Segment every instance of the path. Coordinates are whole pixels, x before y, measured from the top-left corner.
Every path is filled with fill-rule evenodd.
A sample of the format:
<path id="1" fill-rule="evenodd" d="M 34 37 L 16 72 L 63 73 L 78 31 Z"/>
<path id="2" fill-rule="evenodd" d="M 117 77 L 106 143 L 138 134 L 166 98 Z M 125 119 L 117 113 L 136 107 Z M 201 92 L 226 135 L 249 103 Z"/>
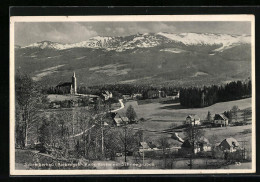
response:
<path id="1" fill-rule="evenodd" d="M 83 134 L 94 127 L 96 125 L 92 125 L 91 127 L 85 130 L 80 133 L 73 135 L 69 136 L 69 138 L 72 138 L 83 135 Z"/>
<path id="2" fill-rule="evenodd" d="M 94 127 L 96 126 L 94 125 L 91 126 L 91 127 L 85 130 L 80 133 L 73 135 L 69 136 L 69 138 L 72 138 L 83 135 L 85 133 Z M 119 103 L 121 104 L 121 107 L 117 109 L 110 111 L 112 112 L 116 112 L 124 108 L 125 107 L 122 101 L 122 99 L 119 99 Z"/>
<path id="3" fill-rule="evenodd" d="M 121 104 L 121 107 L 117 109 L 110 111 L 112 112 L 116 112 L 124 108 L 125 107 L 122 101 L 122 99 L 119 99 L 119 103 Z"/>

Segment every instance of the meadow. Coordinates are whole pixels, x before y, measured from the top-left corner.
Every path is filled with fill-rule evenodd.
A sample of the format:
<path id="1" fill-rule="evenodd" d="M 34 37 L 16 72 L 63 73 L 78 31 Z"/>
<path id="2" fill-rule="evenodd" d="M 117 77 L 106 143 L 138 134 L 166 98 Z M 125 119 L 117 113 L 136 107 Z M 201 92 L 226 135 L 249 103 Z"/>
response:
<path id="1" fill-rule="evenodd" d="M 211 106 L 202 108 L 183 108 L 178 102 L 164 101 L 166 100 L 161 101 L 151 102 L 147 104 L 143 104 L 139 105 L 137 101 L 130 101 L 125 103 L 125 108 L 119 111 L 122 115 L 126 110 L 129 105 L 133 106 L 136 112 L 139 119 L 143 117 L 144 121 L 133 125 L 130 127 L 148 130 L 155 130 L 160 131 L 165 129 L 169 129 L 173 124 L 178 125 L 182 125 L 183 122 L 189 114 L 197 114 L 204 121 L 209 110 L 213 118 L 215 113 L 222 113 L 229 110 L 235 105 L 241 110 L 246 109 L 251 107 L 252 103 L 252 98 L 248 98 L 244 99 L 233 101 L 217 103 Z M 209 139 L 214 138 L 215 142 L 217 143 L 228 137 L 233 137 L 240 141 L 246 141 L 247 148 L 251 148 L 252 125 L 247 125 L 243 126 L 231 126 L 219 128 L 205 128 L 205 137 Z M 153 132 L 145 132 L 145 139 L 155 141 L 163 136 L 170 137 L 170 134 L 160 134 Z M 169 142 L 176 146 L 180 146 L 182 144 L 177 141 L 172 140 Z M 178 134 L 182 137 L 184 137 L 182 132 Z M 241 119 L 241 115 L 238 114 Z"/>

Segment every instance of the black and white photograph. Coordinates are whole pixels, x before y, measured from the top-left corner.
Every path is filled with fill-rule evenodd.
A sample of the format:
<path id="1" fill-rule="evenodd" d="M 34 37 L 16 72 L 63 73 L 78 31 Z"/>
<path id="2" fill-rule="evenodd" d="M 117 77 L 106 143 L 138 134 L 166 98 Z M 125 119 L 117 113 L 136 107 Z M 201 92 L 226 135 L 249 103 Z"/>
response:
<path id="1" fill-rule="evenodd" d="M 233 173 L 255 173 L 255 158 L 255 35 L 253 15 L 158 15 L 140 16 L 53 16 L 10 17 L 10 175 L 76 175 L 111 174 L 204 174 Z"/>

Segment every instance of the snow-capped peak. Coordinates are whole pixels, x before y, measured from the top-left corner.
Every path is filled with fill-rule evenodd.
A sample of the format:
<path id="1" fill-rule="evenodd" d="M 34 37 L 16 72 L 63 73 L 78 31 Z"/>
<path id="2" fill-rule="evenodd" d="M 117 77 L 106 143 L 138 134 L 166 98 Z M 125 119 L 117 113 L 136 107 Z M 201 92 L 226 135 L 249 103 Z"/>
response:
<path id="1" fill-rule="evenodd" d="M 235 44 L 249 44 L 251 41 L 251 37 L 247 35 L 234 35 L 224 34 L 200 33 L 182 33 L 178 34 L 166 33 L 161 32 L 157 34 L 165 37 L 173 41 L 182 43 L 188 46 L 191 45 L 221 45 L 223 46 L 219 48 L 214 51 L 220 51 L 230 47 L 234 45 Z"/>
<path id="2" fill-rule="evenodd" d="M 202 45 L 217 45 L 221 46 L 214 51 L 220 51 L 220 52 L 224 50 L 232 47 L 239 44 L 249 44 L 251 40 L 251 37 L 247 35 L 234 35 L 224 34 L 202 33 L 178 33 L 180 34 L 172 33 L 168 33 L 161 32 L 157 33 L 152 33 L 138 34 L 130 36 L 120 37 L 99 36 L 93 37 L 83 42 L 68 44 L 64 44 L 47 41 L 38 42 L 21 48 L 36 48 L 45 49 L 45 48 L 61 50 L 73 48 L 85 48 L 100 49 L 104 49 L 108 51 L 113 50 L 120 52 L 128 49 L 141 48 L 153 47 L 167 43 L 172 44 L 176 43 L 181 43 L 186 46 L 197 45 L 201 46 Z"/>

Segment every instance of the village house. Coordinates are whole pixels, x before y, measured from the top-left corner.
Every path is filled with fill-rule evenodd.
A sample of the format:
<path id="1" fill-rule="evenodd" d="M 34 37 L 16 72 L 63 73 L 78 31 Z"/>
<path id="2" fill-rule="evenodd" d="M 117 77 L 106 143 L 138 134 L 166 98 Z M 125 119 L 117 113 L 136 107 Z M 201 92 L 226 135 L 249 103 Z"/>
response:
<path id="1" fill-rule="evenodd" d="M 235 139 L 232 137 L 228 138 L 227 138 L 222 141 L 219 145 L 218 147 L 223 151 L 226 152 L 232 152 L 230 153 L 237 151 L 238 148 L 239 150 L 239 144 L 236 139 Z"/>
<path id="2" fill-rule="evenodd" d="M 193 114 L 192 114 L 190 115 L 189 115 L 186 117 L 185 124 L 188 124 L 191 125 L 189 124 L 194 125 L 200 125 L 201 124 L 200 119 L 197 115 Z"/>
<path id="3" fill-rule="evenodd" d="M 149 90 L 147 93 L 147 98 L 149 99 L 158 98 L 159 97 L 159 93 L 158 90 Z"/>
<path id="4" fill-rule="evenodd" d="M 166 97 L 166 93 L 164 91 L 158 90 L 149 90 L 147 93 L 147 98 L 149 99 L 153 99 L 162 97 Z"/>
<path id="5" fill-rule="evenodd" d="M 140 152 L 148 150 L 152 150 L 151 149 L 147 142 L 140 142 L 139 149 Z"/>
<path id="6" fill-rule="evenodd" d="M 188 140 L 185 140 L 181 146 L 181 148 L 178 152 L 181 154 L 185 154 L 190 153 L 192 152 L 192 148 L 193 150 L 194 155 L 195 154 L 199 152 L 207 152 L 212 150 L 211 144 L 209 143 L 208 139 L 204 138 L 206 137 L 201 137 L 200 139 L 194 142 L 194 150 L 193 147 L 193 145 L 191 141 L 187 139 Z"/>
<path id="7" fill-rule="evenodd" d="M 112 93 L 108 91 L 104 91 L 102 94 L 102 95 L 105 101 L 106 100 L 107 100 L 113 97 Z"/>
<path id="8" fill-rule="evenodd" d="M 167 96 L 165 92 L 166 91 L 160 91 L 159 89 L 159 97 L 161 97 L 165 98 Z"/>
<path id="9" fill-rule="evenodd" d="M 135 99 L 142 98 L 142 94 L 140 93 L 135 93 L 137 94 L 132 94 L 131 98 L 132 96 L 132 99 Z"/>
<path id="10" fill-rule="evenodd" d="M 122 95 L 122 98 L 125 100 L 131 100 L 132 98 L 132 96 L 130 95 Z"/>
<path id="11" fill-rule="evenodd" d="M 222 127 L 223 126 L 227 126 L 228 124 L 228 118 L 223 114 L 215 114 L 213 124 L 215 125 L 213 126 L 218 126 Z"/>
<path id="12" fill-rule="evenodd" d="M 140 153 L 145 152 L 149 152 L 147 151 L 152 152 L 150 151 L 154 152 L 162 150 L 158 148 L 157 147 L 157 146 L 151 142 L 146 143 L 148 142 L 140 142 L 139 145 L 139 152 L 142 152 Z"/>
<path id="13" fill-rule="evenodd" d="M 172 98 L 172 99 L 176 100 L 174 99 L 179 99 L 180 93 L 179 91 L 174 91 Z"/>
<path id="14" fill-rule="evenodd" d="M 55 109 L 60 108 L 60 104 L 55 102 L 51 102 L 50 104 L 50 108 L 54 108 Z"/>
<path id="15" fill-rule="evenodd" d="M 129 121 L 128 117 L 122 116 L 121 116 L 117 113 L 113 113 L 112 117 L 113 119 L 113 123 L 114 125 L 119 127 L 120 126 L 124 126 L 124 125 L 129 123 Z"/>

